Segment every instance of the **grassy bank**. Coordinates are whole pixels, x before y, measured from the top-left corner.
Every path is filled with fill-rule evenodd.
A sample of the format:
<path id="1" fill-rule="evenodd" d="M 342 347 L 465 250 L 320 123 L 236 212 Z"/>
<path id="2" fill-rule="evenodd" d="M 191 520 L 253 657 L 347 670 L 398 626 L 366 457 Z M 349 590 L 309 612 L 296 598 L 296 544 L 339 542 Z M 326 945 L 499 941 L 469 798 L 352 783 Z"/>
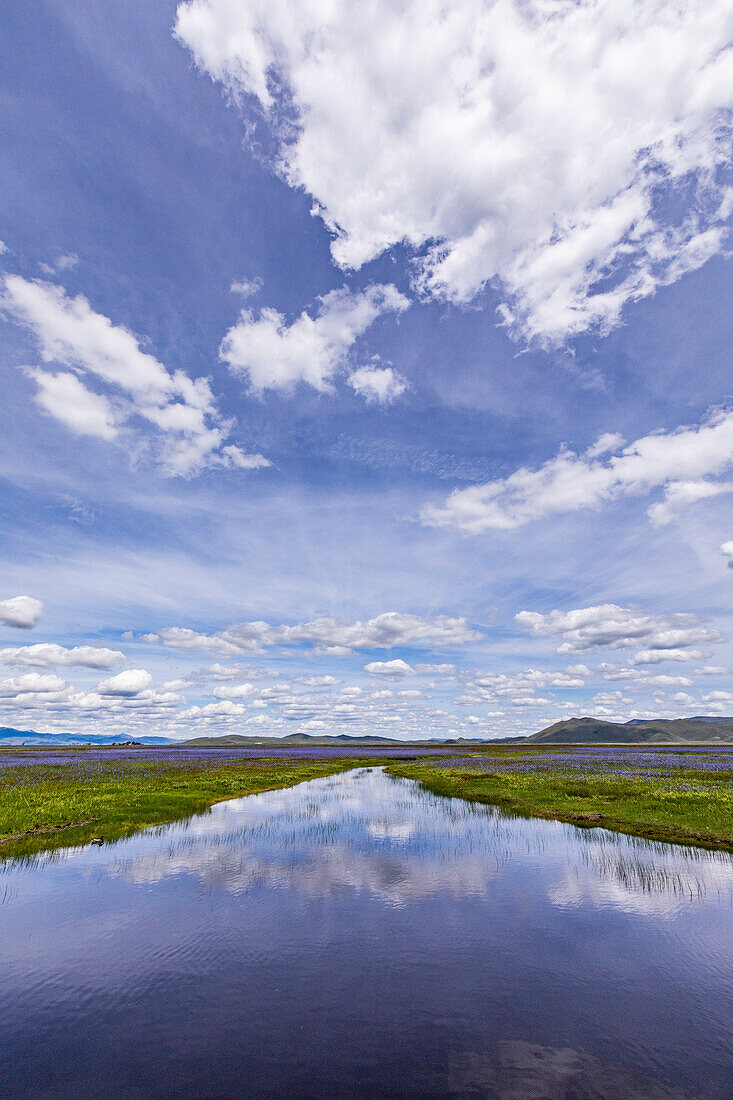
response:
<path id="1" fill-rule="evenodd" d="M 417 780 L 433 793 L 496 805 L 518 814 L 555 819 L 586 827 L 598 826 L 643 837 L 733 851 L 733 756 L 722 756 L 718 750 L 693 754 L 617 749 L 588 751 L 563 747 L 562 751 L 538 748 L 522 751 L 503 749 L 486 750 L 479 755 L 447 761 L 391 764 L 388 772 Z"/>
<path id="2" fill-rule="evenodd" d="M 201 813 L 218 801 L 287 786 L 342 771 L 362 762 L 345 760 L 325 761 L 242 760 L 224 764 L 204 761 L 173 763 L 147 759 L 126 761 L 98 760 L 87 763 L 82 752 L 72 765 L 5 767 L 0 772 L 0 859 L 22 856 L 57 847 L 86 843 L 95 838 L 112 841 L 147 826 L 167 823 Z"/>
<path id="3" fill-rule="evenodd" d="M 12 755 L 0 754 L 0 859 L 26 855 L 57 847 L 85 843 L 98 836 L 109 842 L 146 826 L 164 824 L 206 811 L 214 802 L 294 784 L 360 766 L 382 763 L 394 774 L 416 779 L 437 794 L 497 805 L 516 813 L 557 819 L 584 826 L 601 826 L 630 834 L 733 851 L 733 752 L 712 748 L 708 751 L 613 748 L 562 747 L 548 748 L 489 748 L 452 758 L 394 762 L 378 758 L 301 760 L 246 758 L 224 761 L 203 751 L 196 759 L 176 760 L 153 750 L 141 750 L 125 760 L 86 750 L 75 750 L 73 763 L 12 765 Z"/>

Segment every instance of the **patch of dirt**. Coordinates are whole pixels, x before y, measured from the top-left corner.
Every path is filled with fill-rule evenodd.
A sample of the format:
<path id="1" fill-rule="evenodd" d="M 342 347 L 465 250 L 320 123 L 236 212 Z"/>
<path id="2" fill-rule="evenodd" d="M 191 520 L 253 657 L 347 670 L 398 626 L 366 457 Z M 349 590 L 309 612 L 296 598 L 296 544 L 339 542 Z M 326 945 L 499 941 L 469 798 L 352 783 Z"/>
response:
<path id="1" fill-rule="evenodd" d="M 40 835 L 57 833 L 69 829 L 87 826 L 95 823 L 99 819 L 93 818 L 92 819 L 70 822 L 54 826 L 43 826 L 37 825 L 28 830 L 0 838 L 0 844 L 12 841 L 19 840 Z"/>

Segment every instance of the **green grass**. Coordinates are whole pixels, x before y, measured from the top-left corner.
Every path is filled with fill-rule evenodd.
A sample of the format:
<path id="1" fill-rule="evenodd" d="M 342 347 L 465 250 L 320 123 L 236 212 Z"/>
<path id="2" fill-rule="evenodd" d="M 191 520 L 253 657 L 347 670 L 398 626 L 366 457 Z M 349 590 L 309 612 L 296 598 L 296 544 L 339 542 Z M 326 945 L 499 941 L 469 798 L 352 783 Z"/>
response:
<path id="1" fill-rule="evenodd" d="M 586 763 L 575 771 L 565 763 L 553 768 L 552 750 L 533 749 L 530 754 L 498 750 L 483 752 L 480 767 L 442 766 L 440 762 L 392 763 L 386 771 L 419 781 L 435 794 L 495 805 L 517 814 L 555 819 L 586 827 L 598 826 L 647 838 L 733 851 L 733 772 L 684 768 L 646 777 L 632 774 L 609 774 L 602 764 L 596 768 Z M 511 770 L 533 764 L 533 755 L 540 765 L 538 770 Z"/>
<path id="2" fill-rule="evenodd" d="M 530 749 L 496 748 L 474 752 L 448 767 L 440 759 L 395 762 L 378 758 L 298 761 L 251 759 L 222 763 L 214 759 L 182 763 L 152 758 L 123 760 L 91 758 L 81 749 L 73 764 L 12 767 L 0 769 L 0 859 L 29 855 L 42 850 L 85 843 L 97 836 L 109 842 L 148 826 L 164 824 L 204 812 L 218 801 L 291 785 L 358 766 L 385 764 L 390 773 L 418 780 L 435 794 L 494 804 L 516 813 L 557 819 L 585 826 L 600 826 L 640 836 L 733 851 L 733 771 L 686 767 L 625 765 L 624 749 L 615 749 L 606 760 L 590 761 L 579 751 L 566 746 Z"/>
<path id="3" fill-rule="evenodd" d="M 303 781 L 336 773 L 363 762 L 344 760 L 295 763 L 281 760 L 269 765 L 262 760 L 250 760 L 213 766 L 207 763 L 178 765 L 147 760 L 119 763 L 111 760 L 85 768 L 83 758 L 77 764 L 52 767 L 31 765 L 0 770 L 0 859 L 24 856 L 52 848 L 86 843 L 97 836 L 109 842 L 151 825 L 160 825 L 201 813 L 222 800 L 293 785 Z"/>

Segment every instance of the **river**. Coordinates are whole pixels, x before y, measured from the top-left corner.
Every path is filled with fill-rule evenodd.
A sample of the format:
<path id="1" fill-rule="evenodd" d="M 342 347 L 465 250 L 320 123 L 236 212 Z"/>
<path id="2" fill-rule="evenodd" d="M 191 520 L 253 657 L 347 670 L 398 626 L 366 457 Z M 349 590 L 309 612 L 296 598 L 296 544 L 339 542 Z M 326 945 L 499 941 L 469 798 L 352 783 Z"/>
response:
<path id="1" fill-rule="evenodd" d="M 362 769 L 220 804 L 208 813 L 109 845 L 69 849 L 0 865 L 0 1097 L 38 1100 L 70 1098 L 398 1097 L 480 1096 L 500 1100 L 722 1100 L 733 1096 L 733 856 L 508 815 L 496 809 L 433 796 L 411 780 L 391 778 L 379 769 Z"/>

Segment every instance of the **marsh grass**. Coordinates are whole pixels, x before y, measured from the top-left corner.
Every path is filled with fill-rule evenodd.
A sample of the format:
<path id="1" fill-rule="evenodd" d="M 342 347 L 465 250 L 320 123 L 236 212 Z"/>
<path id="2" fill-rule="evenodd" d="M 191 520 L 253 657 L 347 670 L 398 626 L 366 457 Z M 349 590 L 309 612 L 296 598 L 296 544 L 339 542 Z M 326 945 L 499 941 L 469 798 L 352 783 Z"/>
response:
<path id="1" fill-rule="evenodd" d="M 14 858 L 62 846 L 74 846 L 100 838 L 105 842 L 116 840 L 147 826 L 165 824 L 207 811 L 215 802 L 288 786 L 345 770 L 363 762 L 348 760 L 317 761 L 247 760 L 222 765 L 219 761 L 178 764 L 148 759 L 125 761 L 94 761 L 86 766 L 82 756 L 77 765 L 5 767 L 0 775 L 0 858 Z"/>
<path id="2" fill-rule="evenodd" d="M 565 746 L 561 752 L 539 748 L 523 751 L 495 749 L 447 761 L 392 763 L 386 768 L 390 773 L 418 780 L 433 793 L 496 805 L 523 815 L 557 819 L 587 827 L 598 826 L 643 837 L 733 851 L 733 755 L 720 761 L 719 750 L 698 750 L 691 758 L 620 748 L 590 752 Z"/>
<path id="3" fill-rule="evenodd" d="M 60 847 L 84 844 L 97 837 L 110 842 L 147 826 L 162 825 L 207 811 L 215 802 L 288 786 L 357 767 L 381 764 L 393 774 L 420 781 L 435 794 L 497 805 L 519 814 L 564 820 L 580 826 L 599 826 L 651 839 L 696 844 L 705 847 L 733 851 L 733 750 L 709 749 L 681 750 L 559 746 L 521 749 L 515 746 L 474 749 L 451 756 L 399 761 L 382 757 L 299 759 L 251 757 L 223 761 L 202 751 L 193 758 L 181 759 L 147 749 L 123 758 L 79 749 L 71 763 L 27 763 L 10 767 L 6 752 L 0 772 L 0 858 L 14 858 Z"/>

